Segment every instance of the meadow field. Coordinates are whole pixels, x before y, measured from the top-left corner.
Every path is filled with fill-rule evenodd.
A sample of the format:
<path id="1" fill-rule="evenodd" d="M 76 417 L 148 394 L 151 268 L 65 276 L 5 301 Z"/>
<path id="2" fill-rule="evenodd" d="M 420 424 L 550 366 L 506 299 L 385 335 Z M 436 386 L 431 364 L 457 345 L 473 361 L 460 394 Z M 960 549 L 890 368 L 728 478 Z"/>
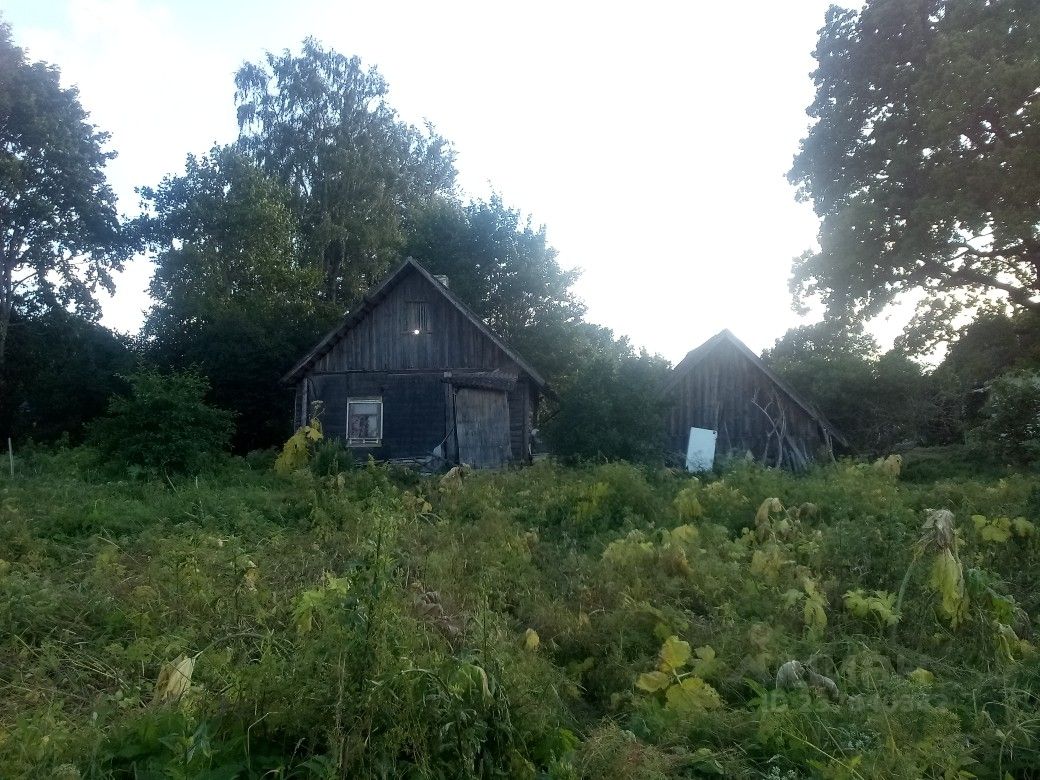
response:
<path id="1" fill-rule="evenodd" d="M 112 481 L 87 448 L 29 452 L 0 488 L 0 777 L 504 777 L 1035 778 L 1040 761 L 1040 666 L 1032 641 L 1040 606 L 1040 493 L 1035 478 L 1006 472 L 947 478 L 928 460 L 830 465 L 800 477 L 741 463 L 704 478 L 617 463 L 568 468 L 548 461 L 513 471 L 428 477 L 371 463 L 344 469 L 334 448 L 321 449 L 308 467 L 284 477 L 273 472 L 271 454 L 224 460 L 196 478 Z"/>

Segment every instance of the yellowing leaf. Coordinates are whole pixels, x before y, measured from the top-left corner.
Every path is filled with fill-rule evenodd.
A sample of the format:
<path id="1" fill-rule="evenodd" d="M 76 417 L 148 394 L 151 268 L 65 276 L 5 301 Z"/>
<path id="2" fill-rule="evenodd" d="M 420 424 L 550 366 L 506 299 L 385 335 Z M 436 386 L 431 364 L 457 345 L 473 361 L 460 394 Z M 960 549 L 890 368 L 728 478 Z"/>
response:
<path id="1" fill-rule="evenodd" d="M 492 694 L 488 677 L 484 669 L 476 664 L 464 663 L 457 668 L 449 679 L 449 685 L 455 693 L 467 693 L 478 689 L 485 700 L 491 700 Z"/>
<path id="2" fill-rule="evenodd" d="M 915 683 L 919 685 L 926 686 L 933 684 L 935 679 L 934 674 L 928 670 L 918 667 L 907 676 Z"/>
<path id="3" fill-rule="evenodd" d="M 813 579 L 805 577 L 803 581 L 803 588 L 807 594 L 803 608 L 803 618 L 809 634 L 813 636 L 819 636 L 827 624 L 827 618 L 825 610 L 825 600 Z"/>
<path id="4" fill-rule="evenodd" d="M 154 698 L 155 702 L 161 702 L 175 700 L 181 697 L 190 687 L 195 662 L 196 658 L 183 655 L 172 662 L 163 666 L 156 683 Z"/>
<path id="5" fill-rule="evenodd" d="M 696 648 L 695 653 L 698 658 L 705 661 L 711 661 L 715 659 L 716 653 L 710 645 L 700 647 Z"/>
<path id="6" fill-rule="evenodd" d="M 774 545 L 768 545 L 764 548 L 754 550 L 750 564 L 750 573 L 772 582 L 776 580 L 784 566 L 789 562 L 784 558 L 781 549 Z"/>
<path id="7" fill-rule="evenodd" d="M 756 513 L 756 525 L 760 525 L 769 521 L 771 513 L 783 512 L 783 506 L 779 498 L 771 497 L 764 500 L 760 505 Z"/>
<path id="8" fill-rule="evenodd" d="M 897 454 L 891 455 L 886 458 L 879 458 L 874 462 L 873 467 L 878 471 L 891 477 L 899 477 L 902 464 L 902 456 Z"/>
<path id="9" fill-rule="evenodd" d="M 952 626 L 956 627 L 967 614 L 968 600 L 965 590 L 962 565 L 950 549 L 943 549 L 937 557 L 933 565 L 929 582 L 932 588 L 941 595 L 941 610 L 950 620 Z"/>
<path id="10" fill-rule="evenodd" d="M 992 519 L 980 529 L 980 538 L 984 541 L 988 541 L 998 543 L 1005 543 L 1010 539 L 1011 533 L 1011 521 L 1005 517 L 999 517 Z"/>
<path id="11" fill-rule="evenodd" d="M 868 594 L 860 589 L 847 591 L 843 598 L 843 602 L 847 610 L 857 617 L 863 618 L 876 617 L 881 623 L 891 626 L 899 622 L 901 616 L 894 611 L 896 595 L 886 591 L 875 590 Z"/>
<path id="12" fill-rule="evenodd" d="M 672 679 L 668 674 L 660 671 L 653 671 L 645 673 L 639 675 L 636 683 L 636 687 L 644 691 L 652 693 L 663 689 L 668 686 Z"/>
<path id="13" fill-rule="evenodd" d="M 672 530 L 670 534 L 670 540 L 686 544 L 694 543 L 698 538 L 699 533 L 696 527 L 688 524 L 679 526 Z"/>
<path id="14" fill-rule="evenodd" d="M 822 604 L 818 600 L 812 599 L 807 599 L 803 608 L 803 618 L 806 626 L 810 634 L 817 635 L 827 626 L 827 619 L 825 611 Z"/>
<path id="15" fill-rule="evenodd" d="M 1017 536 L 1023 537 L 1030 536 L 1035 530 L 1035 525 L 1024 517 L 1016 517 L 1011 522 L 1012 529 Z"/>
<path id="16" fill-rule="evenodd" d="M 673 503 L 676 509 L 680 519 L 685 520 L 694 519 L 703 516 L 703 509 L 697 496 L 697 486 L 695 486 L 685 488 L 678 493 Z"/>
<path id="17" fill-rule="evenodd" d="M 687 677 L 679 683 L 668 688 L 666 692 L 666 709 L 682 714 L 689 714 L 701 711 L 720 708 L 722 704 L 720 696 L 714 688 L 703 680 L 696 677 Z"/>
<path id="18" fill-rule="evenodd" d="M 684 666 L 688 661 L 691 655 L 691 649 L 689 643 L 684 641 L 673 635 L 668 638 L 664 643 L 660 651 L 660 663 L 659 667 L 662 672 L 670 672 L 678 669 Z"/>
<path id="19" fill-rule="evenodd" d="M 529 628 L 525 631 L 524 642 L 524 646 L 526 650 L 533 652 L 539 648 L 540 644 L 540 638 L 537 632 L 533 628 Z"/>

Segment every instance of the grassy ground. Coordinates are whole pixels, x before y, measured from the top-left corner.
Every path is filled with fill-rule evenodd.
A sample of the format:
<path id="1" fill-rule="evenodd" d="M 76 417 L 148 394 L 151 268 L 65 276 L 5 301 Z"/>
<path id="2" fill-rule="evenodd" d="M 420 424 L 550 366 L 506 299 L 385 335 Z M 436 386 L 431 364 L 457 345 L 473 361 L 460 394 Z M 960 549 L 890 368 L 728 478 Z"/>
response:
<path id="1" fill-rule="evenodd" d="M 837 465 L 798 478 L 742 465 L 705 481 L 616 463 L 571 470 L 546 462 L 525 470 L 441 481 L 370 466 L 340 474 L 306 471 L 278 478 L 265 460 L 227 462 L 197 479 L 111 482 L 93 470 L 89 451 L 34 455 L 0 486 L 0 777 L 508 777 L 1025 778 L 1038 776 L 1040 667 L 1031 642 L 1040 612 L 1040 491 L 1030 476 L 943 479 L 935 462 L 918 467 L 912 482 L 870 465 Z M 951 510 L 957 536 L 924 526 L 928 508 Z"/>

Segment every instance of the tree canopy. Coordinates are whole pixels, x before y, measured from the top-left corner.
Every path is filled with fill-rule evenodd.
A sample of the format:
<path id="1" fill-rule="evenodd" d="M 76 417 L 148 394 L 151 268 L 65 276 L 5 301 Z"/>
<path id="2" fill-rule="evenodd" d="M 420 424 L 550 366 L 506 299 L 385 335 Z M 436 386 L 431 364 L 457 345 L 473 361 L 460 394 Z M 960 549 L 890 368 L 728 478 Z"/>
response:
<path id="1" fill-rule="evenodd" d="M 556 348 L 570 356 L 569 370 L 557 375 L 558 402 L 543 424 L 544 433 L 555 455 L 567 460 L 600 459 L 660 462 L 663 457 L 664 415 L 667 404 L 660 391 L 669 371 L 668 363 L 661 357 L 633 347 L 626 337 L 618 338 L 608 329 L 582 322 L 568 330 L 566 340 Z"/>
<path id="2" fill-rule="evenodd" d="M 825 320 L 818 323 L 790 329 L 763 357 L 792 386 L 814 402 L 820 410 L 847 438 L 855 451 L 882 454 L 899 444 L 924 441 L 935 413 L 928 390 L 929 381 L 919 365 L 897 350 L 881 353 L 876 342 L 858 325 Z"/>
<path id="3" fill-rule="evenodd" d="M 120 267 L 125 251 L 114 195 L 106 180 L 105 165 L 116 153 L 104 149 L 109 136 L 91 123 L 75 88 L 62 88 L 58 69 L 41 62 L 30 62 L 22 49 L 14 45 L 9 26 L 0 21 L 0 397 L 3 393 L 8 329 L 14 309 L 32 302 L 39 306 L 75 308 L 89 317 L 99 313 L 93 294 L 98 284 L 112 291 L 111 271 Z M 8 421 L 0 418 L 0 428 Z"/>
<path id="4" fill-rule="evenodd" d="M 572 290 L 580 271 L 560 267 L 557 251 L 549 244 L 544 226 L 536 227 L 531 219 L 505 204 L 499 195 L 465 204 L 439 196 L 414 213 L 404 253 L 415 257 L 434 273 L 448 275 L 452 289 L 506 341 L 530 358 L 552 382 L 573 363 L 567 331 L 582 319 L 585 309 Z"/>
<path id="5" fill-rule="evenodd" d="M 998 297 L 1018 308 L 1040 310 L 1040 25 L 1040 6 L 1030 0 L 869 0 L 859 12 L 831 6 L 816 49 L 815 98 L 808 112 L 814 121 L 788 176 L 821 217 L 820 251 L 806 253 L 795 263 L 793 285 L 796 295 L 819 293 L 832 316 L 872 317 L 903 292 L 916 291 L 925 294 L 907 344 L 919 351 L 953 335 L 957 313 Z"/>
<path id="6" fill-rule="evenodd" d="M 58 71 L 44 62 L 31 62 L 11 38 L 9 26 L 0 21 L 0 372 L 4 361 L 8 323 L 16 305 L 32 298 L 49 306 L 73 306 L 87 313 L 97 313 L 93 292 L 99 284 L 111 290 L 110 270 L 120 267 L 122 239 L 114 195 L 105 176 L 105 163 L 116 154 L 104 149 L 109 136 L 90 123 L 75 88 L 62 88 Z"/>
<path id="7" fill-rule="evenodd" d="M 10 325 L 7 369 L 8 381 L 0 405 L 5 406 L 11 417 L 11 432 L 16 439 L 31 439 L 42 442 L 58 439 L 66 435 L 71 443 L 81 442 L 85 423 L 105 411 L 109 397 L 125 388 L 121 376 L 134 370 L 134 339 L 114 333 L 100 324 L 59 307 L 44 308 L 31 306 L 14 311 Z"/>
<path id="8" fill-rule="evenodd" d="M 209 380 L 211 399 L 219 406 L 237 412 L 240 423 L 235 441 L 240 450 L 272 445 L 287 434 L 289 400 L 277 381 L 284 371 L 335 317 L 335 310 L 318 296 L 321 281 L 318 269 L 301 261 L 297 225 L 286 191 L 235 148 L 216 148 L 203 158 L 189 157 L 184 175 L 167 177 L 158 187 L 141 189 L 146 212 L 137 225 L 147 246 L 153 251 L 156 267 L 150 289 L 155 302 L 144 326 L 146 355 L 163 367 L 201 370 Z"/>
<path id="9" fill-rule="evenodd" d="M 390 268 L 404 240 L 404 228 L 412 208 L 452 189 L 455 177 L 454 154 L 449 144 L 429 126 L 422 130 L 400 120 L 387 100 L 387 84 L 375 68 L 364 68 L 360 60 L 324 48 L 309 37 L 299 53 L 267 54 L 264 62 L 243 64 L 235 77 L 241 147 L 271 176 L 286 187 L 303 235 L 304 258 L 321 270 L 322 294 L 330 302 L 351 303 Z"/>

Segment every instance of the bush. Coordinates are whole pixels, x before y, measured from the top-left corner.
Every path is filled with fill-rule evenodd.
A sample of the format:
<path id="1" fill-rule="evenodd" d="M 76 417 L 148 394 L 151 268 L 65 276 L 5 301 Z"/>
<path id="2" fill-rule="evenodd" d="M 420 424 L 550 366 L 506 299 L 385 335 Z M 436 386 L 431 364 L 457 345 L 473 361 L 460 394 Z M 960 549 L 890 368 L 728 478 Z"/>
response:
<path id="1" fill-rule="evenodd" d="M 109 464 L 126 469 L 132 476 L 183 473 L 197 470 L 216 455 L 227 450 L 233 429 L 232 413 L 207 405 L 203 400 L 208 390 L 208 380 L 193 372 L 162 373 L 146 369 L 126 377 L 131 389 L 127 396 L 112 396 L 106 416 L 94 422 L 90 430 L 90 440 Z"/>
<path id="2" fill-rule="evenodd" d="M 665 403 L 661 399 L 660 388 L 668 374 L 667 364 L 658 356 L 635 352 L 624 338 L 614 341 L 602 336 L 584 351 L 573 373 L 558 382 L 559 397 L 556 410 L 544 420 L 543 431 L 554 456 L 569 462 L 588 460 L 625 460 L 647 463 L 660 463 L 664 458 L 663 440 Z"/>
<path id="3" fill-rule="evenodd" d="M 1020 463 L 1031 463 L 1040 460 L 1040 372 L 1024 370 L 1005 373 L 991 383 L 987 400 L 982 411 L 984 421 L 973 433 L 972 437 L 976 446 L 984 450 L 995 447 L 1000 455 Z"/>

